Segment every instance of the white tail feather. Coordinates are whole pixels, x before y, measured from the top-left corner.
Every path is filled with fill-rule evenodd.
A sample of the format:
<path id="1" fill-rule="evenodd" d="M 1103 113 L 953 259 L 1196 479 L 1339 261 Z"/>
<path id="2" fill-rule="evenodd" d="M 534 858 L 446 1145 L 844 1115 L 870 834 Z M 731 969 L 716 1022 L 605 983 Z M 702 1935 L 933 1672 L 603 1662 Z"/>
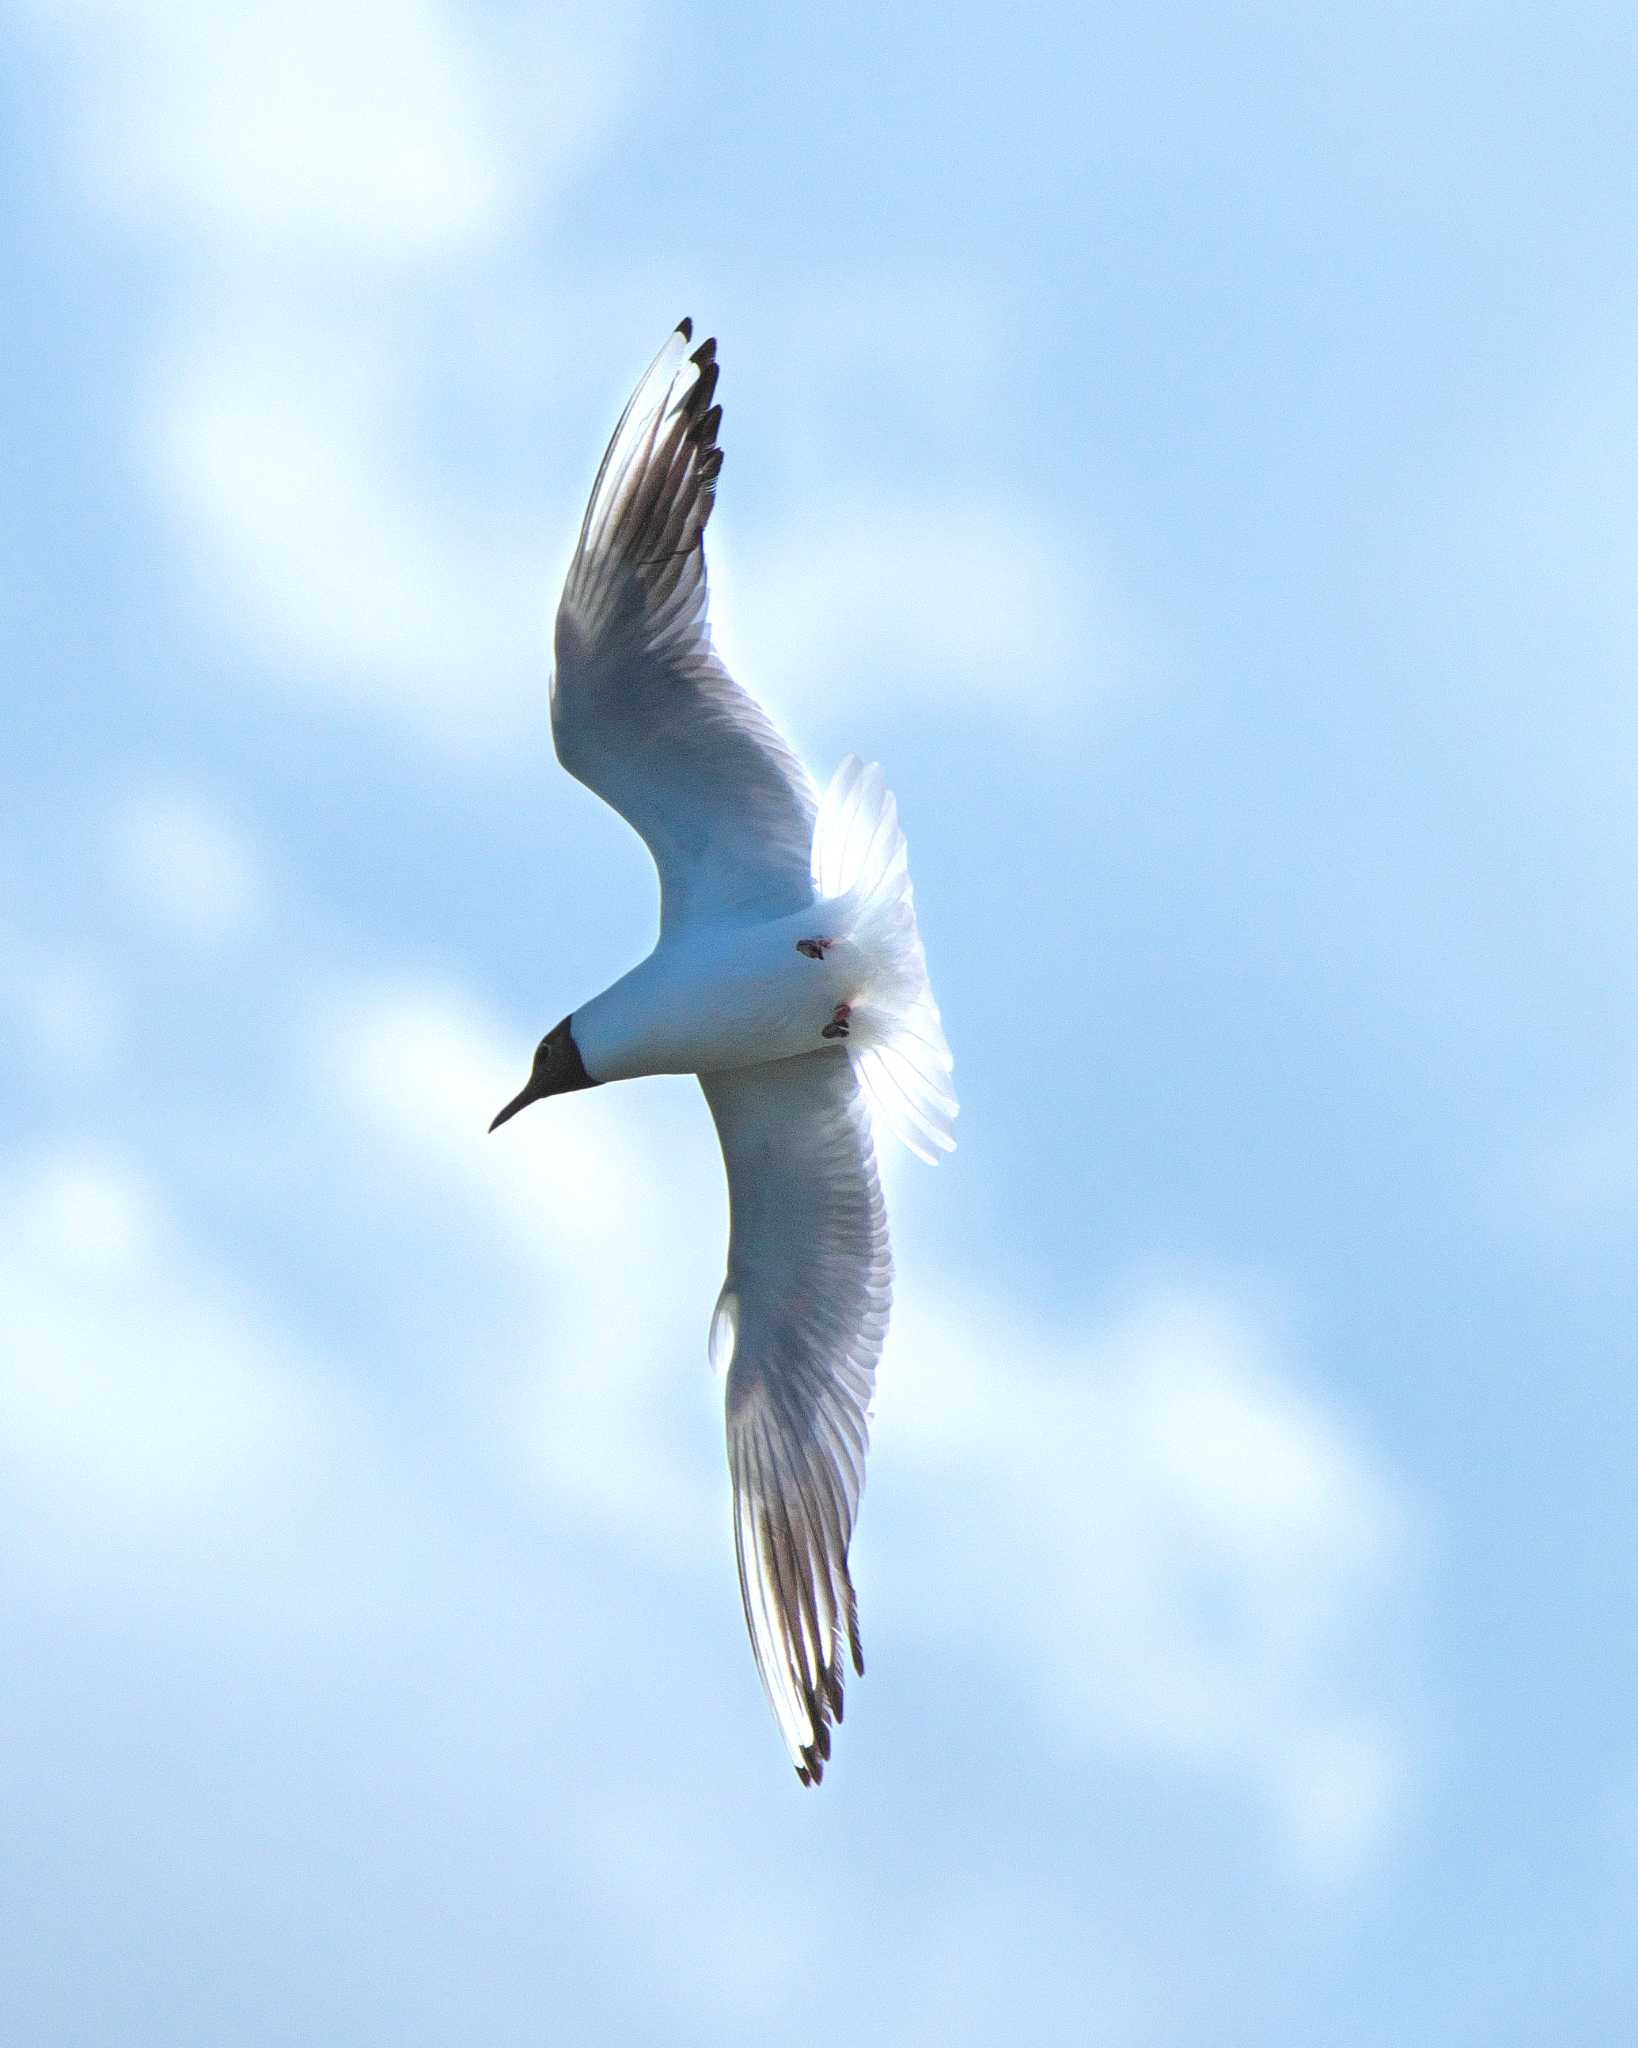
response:
<path id="1" fill-rule="evenodd" d="M 954 1150 L 953 1122 L 959 1108 L 948 1080 L 953 1064 L 931 988 L 914 911 L 906 845 L 897 821 L 897 806 L 879 766 L 850 756 L 839 766 L 823 797 L 816 821 L 812 855 L 813 880 L 827 906 L 827 928 L 856 953 L 860 989 L 850 1008 L 847 1046 L 856 1074 L 876 1116 L 918 1156 L 932 1164 L 940 1151 Z"/>

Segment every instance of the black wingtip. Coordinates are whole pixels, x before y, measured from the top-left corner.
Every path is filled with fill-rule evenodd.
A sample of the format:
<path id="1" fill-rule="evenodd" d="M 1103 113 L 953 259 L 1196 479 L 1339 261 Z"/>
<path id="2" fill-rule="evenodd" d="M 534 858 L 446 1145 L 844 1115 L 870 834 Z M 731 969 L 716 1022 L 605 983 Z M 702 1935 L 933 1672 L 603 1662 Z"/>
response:
<path id="1" fill-rule="evenodd" d="M 711 405 L 719 375 L 719 368 L 714 360 L 701 361 L 701 352 L 697 352 L 689 360 L 699 367 L 700 373 L 693 388 L 688 395 L 688 409 L 695 418 L 703 418 Z M 720 407 L 717 407 L 717 420 L 720 421 Z"/>
<path id="2" fill-rule="evenodd" d="M 685 341 L 691 340 L 693 329 L 692 319 L 686 316 L 678 322 L 674 331 L 682 336 Z"/>

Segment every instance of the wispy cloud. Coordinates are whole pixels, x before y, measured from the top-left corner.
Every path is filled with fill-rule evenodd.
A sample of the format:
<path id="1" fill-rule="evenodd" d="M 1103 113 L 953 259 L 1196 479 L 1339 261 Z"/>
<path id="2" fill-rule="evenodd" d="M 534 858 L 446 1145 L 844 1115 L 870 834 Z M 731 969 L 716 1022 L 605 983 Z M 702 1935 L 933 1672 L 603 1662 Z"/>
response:
<path id="1" fill-rule="evenodd" d="M 107 824 L 108 863 L 113 883 L 140 912 L 181 937 L 196 943 L 221 944 L 243 930 L 267 906 L 273 886 L 260 853 L 237 819 L 204 792 L 174 775 L 153 775 L 131 781 L 112 803 Z"/>
<path id="2" fill-rule="evenodd" d="M 253 677 L 332 705 L 338 692 L 411 718 L 437 743 L 476 741 L 523 678 L 540 690 L 547 607 L 529 514 L 490 481 L 475 495 L 436 470 L 428 455 L 451 413 L 484 403 L 482 364 L 441 392 L 431 386 L 426 334 L 468 320 L 480 339 L 497 325 L 541 339 L 537 288 L 540 230 L 608 144 L 641 85 L 629 53 L 634 18 L 621 7 L 582 17 L 517 14 L 474 37 L 457 9 L 441 4 L 228 9 L 203 17 L 186 7 L 71 0 L 45 17 L 86 59 L 73 76 L 72 174 L 87 205 L 118 222 L 140 247 L 165 251 L 133 440 L 135 458 L 223 622 L 260 656 Z"/>
<path id="3" fill-rule="evenodd" d="M 237 632 L 257 644 L 274 685 L 333 703 L 338 689 L 388 712 L 408 711 L 440 740 L 474 739 L 492 724 L 509 688 L 544 689 L 546 604 L 527 524 L 510 505 L 466 505 L 434 485 L 414 453 L 422 403 L 392 323 L 314 310 L 288 329 L 286 308 L 241 303 L 213 318 L 199 312 L 197 328 L 161 373 L 146 439 L 151 473 L 197 567 Z"/>
<path id="4" fill-rule="evenodd" d="M 743 648 L 745 672 L 776 677 L 781 691 L 811 702 L 839 693 L 849 700 L 879 691 L 885 676 L 921 689 L 950 711 L 952 690 L 989 712 L 998 696 L 1055 697 L 1066 678 L 1067 664 L 1086 614 L 1078 579 L 1067 570 L 1059 538 L 1022 508 L 1007 511 L 982 500 L 917 497 L 894 503 L 891 491 L 871 494 L 868 509 L 856 500 L 802 496 L 783 531 L 748 548 L 730 543 L 720 639 L 730 659 Z M 1083 651 L 1092 671 L 1114 667 L 1107 649 Z"/>
<path id="5" fill-rule="evenodd" d="M 55 1086 L 70 1078 L 78 1083 L 105 1065 L 121 1035 L 125 1012 L 115 982 L 95 950 L 71 935 L 53 936 L 30 931 L 0 914 L 0 1013 L 6 1017 L 8 1040 L 30 1072 Z"/>
<path id="6" fill-rule="evenodd" d="M 1398 1490 L 1288 1366 L 1263 1319 L 1218 1288 L 1179 1282 L 1138 1288 L 1126 1306 L 1083 1337 L 1042 1341 L 967 1289 L 918 1288 L 900 1319 L 878 1404 L 881 1459 L 920 1474 L 920 1487 L 901 1511 L 872 1502 L 896 1535 L 881 1561 L 895 1627 L 919 1632 L 943 1661 L 955 1657 L 1002 1690 L 1013 1680 L 1064 1756 L 1100 1754 L 1168 1760 L 1226 1784 L 1258 1784 L 1276 1848 L 1306 1875 L 1352 1876 L 1384 1846 L 1402 1796 L 1405 1738 L 1375 1621 L 1391 1603 L 1409 1556 L 1411 1518 Z"/>
<path id="7" fill-rule="evenodd" d="M 1028 352 L 1028 304 L 1007 278 L 972 267 L 892 275 L 862 264 L 852 272 L 819 267 L 764 303 L 744 308 L 725 352 L 733 432 L 756 436 L 755 470 L 774 481 L 748 503 L 743 465 L 730 469 L 713 545 L 718 638 L 728 658 L 789 702 L 871 706 L 887 687 L 943 717 L 997 726 L 996 705 L 1086 708 L 1176 665 L 1138 603 L 1092 489 L 1066 502 L 1041 493 L 1016 445 L 1037 430 L 1041 394 L 1017 375 Z"/>
<path id="8" fill-rule="evenodd" d="M 586 155 L 609 115 L 625 18 L 618 8 L 584 19 L 514 19 L 485 37 L 468 34 L 458 10 L 438 0 L 365 0 L 338 10 L 313 3 L 200 11 L 163 0 L 128 8 L 98 0 L 65 0 L 46 15 L 56 31 L 77 36 L 89 57 L 77 131 L 79 171 L 89 198 L 142 225 L 184 230 L 206 243 L 297 252 L 304 267 L 329 260 L 382 271 L 446 258 L 515 231 L 526 210 Z"/>
<path id="9" fill-rule="evenodd" d="M 11 1161 L 0 1185 L 0 1401 L 4 1462 L 17 1497 L 76 1548 L 112 1543 L 119 1550 L 149 1535 L 214 1518 L 254 1517 L 336 1449 L 343 1411 L 312 1360 L 302 1357 L 231 1290 L 188 1243 L 151 1177 L 107 1149 L 43 1142 Z"/>
<path id="10" fill-rule="evenodd" d="M 703 1536 L 716 1506 L 716 1464 L 704 1437 L 680 1449 L 669 1429 L 682 1388 L 668 1381 L 681 1360 L 692 1367 L 696 1394 L 706 1396 L 705 1327 L 724 1252 L 709 1220 L 724 1207 L 720 1176 L 705 1144 L 691 1146 L 653 1090 L 566 1099 L 536 1113 L 536 1128 L 487 1133 L 488 1121 L 525 1073 L 533 1039 L 504 1029 L 471 994 L 447 984 L 356 987 L 337 1002 L 316 1078 L 335 1110 L 355 1120 L 400 1186 L 428 1190 L 441 1208 L 445 1241 L 474 1245 L 468 1276 L 492 1310 L 489 1368 L 468 1389 L 476 1426 L 497 1469 L 518 1491 L 616 1533 L 621 1543 L 673 1561 L 682 1547 L 689 1571 L 707 1564 Z"/>
<path id="11" fill-rule="evenodd" d="M 919 1269 L 908 1281 L 882 1369 L 866 1545 L 870 1629 L 919 1646 L 930 1668 L 960 1662 L 981 1689 L 1008 1694 L 1059 1758 L 1176 1766 L 1225 1797 L 1257 1790 L 1269 1863 L 1303 1883 L 1345 1885 L 1386 1854 L 1410 1793 L 1413 1736 L 1393 1667 L 1397 1604 L 1416 1557 L 1415 1519 L 1399 1488 L 1296 1368 L 1267 1316 L 1223 1287 L 1191 1280 L 1140 1284 L 1085 1333 L 1047 1333 L 952 1277 Z M 501 1342 L 523 1369 L 489 1373 L 473 1393 L 501 1468 L 549 1501 L 730 1605 L 714 1400 L 701 1365 L 705 1319 L 724 1251 L 720 1169 L 703 1118 L 677 1119 L 674 1095 L 617 1089 L 553 1104 L 511 1145 L 481 1136 L 489 1115 L 514 1086 L 522 1051 L 468 994 L 407 984 L 362 991 L 338 1015 L 327 1086 L 394 1159 L 394 1175 L 435 1182 L 451 1243 L 481 1238 L 508 1303 Z"/>

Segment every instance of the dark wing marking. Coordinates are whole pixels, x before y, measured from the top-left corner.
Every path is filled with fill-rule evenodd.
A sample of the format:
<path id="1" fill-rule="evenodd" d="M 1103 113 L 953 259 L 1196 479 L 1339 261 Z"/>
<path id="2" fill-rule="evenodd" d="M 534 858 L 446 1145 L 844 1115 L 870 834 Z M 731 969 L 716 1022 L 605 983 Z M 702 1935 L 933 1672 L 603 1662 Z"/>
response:
<path id="1" fill-rule="evenodd" d="M 597 476 L 557 614 L 552 714 L 555 745 L 564 767 L 618 811 L 648 844 L 662 879 L 662 928 L 714 918 L 783 915 L 812 901 L 810 862 L 815 796 L 805 770 L 761 708 L 730 677 L 710 646 L 703 537 L 721 464 L 714 339 L 689 352 L 691 325 L 684 320 L 646 374 L 621 417 Z"/>

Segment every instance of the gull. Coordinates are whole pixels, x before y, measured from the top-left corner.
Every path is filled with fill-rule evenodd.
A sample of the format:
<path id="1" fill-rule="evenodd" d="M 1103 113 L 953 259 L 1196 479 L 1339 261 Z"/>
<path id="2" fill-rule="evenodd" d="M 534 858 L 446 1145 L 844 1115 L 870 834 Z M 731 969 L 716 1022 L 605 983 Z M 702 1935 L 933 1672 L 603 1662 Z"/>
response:
<path id="1" fill-rule="evenodd" d="M 495 1116 L 491 1131 L 532 1102 L 625 1078 L 664 1073 L 696 1074 L 715 1122 L 727 1173 L 731 1217 L 726 1275 L 710 1326 L 709 1356 L 725 1376 L 726 1431 L 740 1587 L 755 1661 L 784 1744 L 803 1784 L 818 1784 L 843 1712 L 843 1649 L 862 1676 L 863 1662 L 849 1550 L 863 1485 L 871 1394 L 889 1316 L 892 1264 L 872 1130 L 879 1123 L 929 1163 L 953 1147 L 952 1062 L 927 974 L 895 801 L 878 766 L 844 759 L 822 795 L 765 712 L 730 676 L 711 645 L 703 539 L 721 468 L 715 339 L 692 348 L 692 323 L 682 320 L 636 388 L 599 467 L 556 617 L 551 726 L 561 765 L 620 814 L 647 843 L 662 885 L 659 938 L 646 960 L 556 1024 L 537 1045 L 527 1086 Z"/>

